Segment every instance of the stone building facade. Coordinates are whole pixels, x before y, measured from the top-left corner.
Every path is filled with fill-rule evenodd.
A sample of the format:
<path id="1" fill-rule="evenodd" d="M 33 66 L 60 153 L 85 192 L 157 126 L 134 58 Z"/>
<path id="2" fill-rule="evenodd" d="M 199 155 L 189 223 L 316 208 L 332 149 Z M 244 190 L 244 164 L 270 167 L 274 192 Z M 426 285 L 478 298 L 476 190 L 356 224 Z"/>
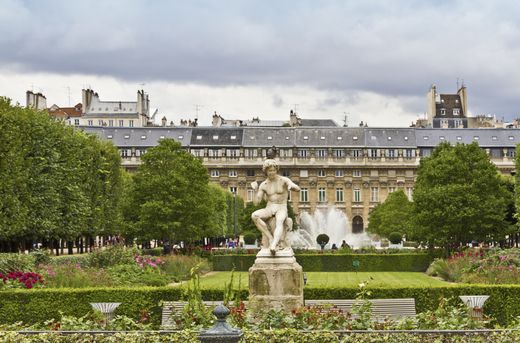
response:
<path id="1" fill-rule="evenodd" d="M 86 131 L 113 142 L 121 152 L 123 166 L 130 170 L 137 168 L 141 157 L 147 149 L 156 145 L 160 139 L 171 138 L 180 142 L 183 148 L 202 160 L 208 171 L 211 181 L 239 195 L 246 201 L 253 201 L 253 192 L 250 183 L 264 178 L 261 167 L 269 148 L 276 147 L 281 174 L 288 176 L 301 187 L 302 192 L 292 192 L 290 200 L 296 213 L 304 211 L 312 212 L 333 206 L 345 212 L 355 232 L 366 230 L 370 212 L 377 204 L 383 202 L 391 192 L 401 189 L 412 199 L 414 186 L 420 159 L 431 154 L 436 145 L 444 141 L 454 144 L 477 142 L 484 149 L 501 173 L 509 175 L 514 169 L 515 146 L 520 140 L 520 129 L 454 129 L 313 127 L 269 127 L 259 128 L 237 127 L 217 128 L 213 127 L 143 128 L 83 128 Z"/>

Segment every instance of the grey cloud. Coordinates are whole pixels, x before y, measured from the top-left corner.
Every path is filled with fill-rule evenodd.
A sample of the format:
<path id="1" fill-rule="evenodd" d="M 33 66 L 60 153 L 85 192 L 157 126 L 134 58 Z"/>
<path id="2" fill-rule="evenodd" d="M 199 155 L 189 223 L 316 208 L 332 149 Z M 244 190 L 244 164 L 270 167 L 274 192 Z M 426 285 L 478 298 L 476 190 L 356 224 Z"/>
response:
<path id="1" fill-rule="evenodd" d="M 520 70 L 516 64 L 520 57 L 520 5 L 513 0 L 497 3 L 486 1 L 458 1 L 432 2 L 405 0 L 397 2 L 361 1 L 227 1 L 225 7 L 217 0 L 179 2 L 134 0 L 84 1 L 26 1 L 4 0 L 0 10 L 0 27 L 4 33 L 0 39 L 0 66 L 18 62 L 25 70 L 108 75 L 130 81 L 159 80 L 174 82 L 192 82 L 214 86 L 260 84 L 306 85 L 339 92 L 369 91 L 384 95 L 414 98 L 423 98 L 431 82 L 449 84 L 440 92 L 453 92 L 456 77 L 462 77 L 480 89 L 470 88 L 479 99 L 470 99 L 470 105 L 487 112 L 514 113 L 514 97 L 494 89 L 520 89 Z M 333 106 L 335 101 L 353 101 L 332 98 L 316 106 Z"/>
<path id="2" fill-rule="evenodd" d="M 274 95 L 272 101 L 273 99 L 273 105 L 278 108 L 284 106 L 284 102 L 283 98 L 280 95 L 276 94 L 278 95 Z"/>

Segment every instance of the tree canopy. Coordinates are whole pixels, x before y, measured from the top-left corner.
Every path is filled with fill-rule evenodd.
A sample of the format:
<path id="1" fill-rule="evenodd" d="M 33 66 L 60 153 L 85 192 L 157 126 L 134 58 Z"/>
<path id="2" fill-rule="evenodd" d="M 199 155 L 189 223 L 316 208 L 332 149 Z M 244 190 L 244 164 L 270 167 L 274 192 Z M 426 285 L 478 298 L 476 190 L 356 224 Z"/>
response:
<path id="1" fill-rule="evenodd" d="M 142 162 L 133 178 L 131 208 L 137 212 L 137 224 L 135 228 L 138 232 L 137 236 L 172 241 L 181 241 L 192 242 L 210 236 L 218 235 L 225 225 L 220 217 L 226 215 L 225 195 L 215 188 L 209 187 L 207 171 L 201 161 L 182 149 L 179 143 L 169 139 L 162 139 L 157 146 L 149 149 L 146 154 L 142 156 Z"/>
<path id="2" fill-rule="evenodd" d="M 408 239 L 412 235 L 411 224 L 410 224 L 413 208 L 413 204 L 402 190 L 398 190 L 389 194 L 385 202 L 377 205 L 370 214 L 370 219 L 368 227 L 368 231 L 388 238 L 392 232 L 399 232 L 407 235 Z"/>
<path id="3" fill-rule="evenodd" d="M 121 175 L 120 158 L 116 148 L 111 144 L 77 130 L 49 117 L 47 113 L 12 105 L 8 99 L 0 97 L 0 181 L 0 241 L 4 250 L 22 248 L 21 244 L 61 239 L 72 240 L 81 236 L 92 236 L 112 233 L 118 227 L 120 220 L 118 203 L 121 191 Z"/>
<path id="4" fill-rule="evenodd" d="M 468 243 L 473 240 L 488 241 L 504 235 L 507 225 L 505 218 L 510 196 L 499 176 L 496 166 L 490 161 L 486 153 L 475 142 L 469 145 L 459 144 L 453 146 L 448 143 L 440 144 L 434 151 L 431 157 L 423 158 L 420 163 L 414 191 L 414 220 L 415 234 L 422 239 L 433 245 L 442 245 L 446 247 L 451 244 Z"/>

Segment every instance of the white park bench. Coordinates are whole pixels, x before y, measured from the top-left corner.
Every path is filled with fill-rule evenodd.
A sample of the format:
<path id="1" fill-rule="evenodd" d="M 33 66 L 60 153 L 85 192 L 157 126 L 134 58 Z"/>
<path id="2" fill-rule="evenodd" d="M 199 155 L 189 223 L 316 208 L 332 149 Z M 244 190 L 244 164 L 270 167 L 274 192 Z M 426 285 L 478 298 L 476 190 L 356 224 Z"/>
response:
<path id="1" fill-rule="evenodd" d="M 368 299 L 372 305 L 372 317 L 376 320 L 381 321 L 387 318 L 394 320 L 400 319 L 406 317 L 416 317 L 415 298 L 398 298 L 396 299 Z M 352 311 L 352 306 L 357 302 L 361 301 L 363 300 L 349 299 L 336 299 L 334 300 L 328 299 L 322 300 L 305 300 L 305 306 L 321 306 L 328 307 L 326 306 L 334 307 L 344 312 L 344 313 Z"/>
<path id="2" fill-rule="evenodd" d="M 406 317 L 416 317 L 415 298 L 399 298 L 397 299 L 368 299 L 372 304 L 372 318 L 378 321 L 382 321 L 387 318 L 394 320 L 400 319 Z M 354 303 L 360 300 L 352 299 L 325 299 L 323 300 L 305 300 L 305 306 L 322 306 L 325 308 L 336 308 L 345 312 L 351 312 Z M 174 327 L 171 317 L 172 313 L 177 312 L 181 312 L 186 304 L 186 301 L 165 301 L 163 304 L 161 326 L 162 329 L 170 329 Z M 221 301 L 204 301 L 204 305 L 213 307 L 223 302 Z"/>

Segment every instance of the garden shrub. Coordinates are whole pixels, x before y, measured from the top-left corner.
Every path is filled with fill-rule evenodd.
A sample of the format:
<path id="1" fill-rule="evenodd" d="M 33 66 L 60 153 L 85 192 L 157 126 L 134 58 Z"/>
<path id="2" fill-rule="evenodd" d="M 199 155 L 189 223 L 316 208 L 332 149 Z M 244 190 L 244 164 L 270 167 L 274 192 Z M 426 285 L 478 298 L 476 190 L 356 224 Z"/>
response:
<path id="1" fill-rule="evenodd" d="M 28 272 L 29 271 L 33 271 L 35 266 L 35 256 L 31 255 L 16 253 L 0 253 L 0 273 L 7 274 L 11 272 L 22 271 Z"/>
<path id="2" fill-rule="evenodd" d="M 251 232 L 246 232 L 244 235 L 244 243 L 250 245 L 256 244 L 255 243 L 257 238 L 255 233 Z"/>
<path id="3" fill-rule="evenodd" d="M 90 302 L 119 302 L 123 303 L 116 309 L 116 314 L 124 315 L 137 320 L 143 310 L 149 311 L 151 315 L 151 323 L 157 328 L 160 322 L 161 301 L 173 301 L 183 299 L 183 289 L 178 287 L 141 287 L 129 288 L 116 287 L 112 288 L 52 289 L 37 289 L 27 290 L 17 289 L 0 291 L 0 323 L 15 323 L 20 321 L 30 324 L 61 317 L 60 310 L 64 314 L 79 317 L 83 316 L 91 310 Z M 379 299 L 390 298 L 414 298 L 416 303 L 416 309 L 418 313 L 438 309 L 441 298 L 456 298 L 460 295 L 490 295 L 484 306 L 484 313 L 489 316 L 495 318 L 499 324 L 504 325 L 515 322 L 520 315 L 520 308 L 517 303 L 520 298 L 520 285 L 458 285 L 450 287 L 416 287 L 370 288 L 370 297 Z M 356 287 L 350 288 L 304 288 L 304 299 L 354 299 L 359 291 Z M 222 301 L 224 297 L 224 289 L 200 289 L 203 300 Z M 247 299 L 248 290 L 241 290 L 237 296 L 241 299 Z"/>
<path id="4" fill-rule="evenodd" d="M 190 275 L 190 271 L 193 267 L 198 266 L 197 269 L 199 273 L 205 273 L 211 271 L 211 266 L 207 259 L 202 258 L 195 255 L 191 256 L 181 255 L 167 255 L 161 257 L 163 263 L 160 266 L 161 270 L 172 278 L 176 282 L 189 279 Z"/>
<path id="5" fill-rule="evenodd" d="M 84 254 L 66 255 L 55 256 L 51 256 L 50 259 L 49 265 L 51 265 L 56 266 L 65 264 L 80 265 L 80 266 L 85 268 L 89 267 L 88 253 Z"/>
<path id="6" fill-rule="evenodd" d="M 434 260 L 428 269 L 427 273 L 434 276 L 438 276 L 448 281 L 468 283 L 505 284 L 520 283 L 520 249 L 516 248 L 501 250 L 490 250 L 486 252 L 482 250 L 469 250 L 455 253 L 447 259 L 438 259 Z"/>
<path id="7" fill-rule="evenodd" d="M 36 266 L 37 265 L 42 264 L 49 264 L 51 260 L 52 253 L 50 250 L 46 249 L 37 249 L 30 252 L 30 254 L 34 257 Z"/>
<path id="8" fill-rule="evenodd" d="M 127 248 L 122 245 L 114 245 L 116 246 L 111 246 L 105 249 L 96 250 L 88 254 L 87 257 L 88 265 L 91 267 L 103 268 L 123 264 L 131 264 L 134 260 L 134 256 L 138 255 L 137 249 L 133 248 Z"/>
<path id="9" fill-rule="evenodd" d="M 391 243 L 393 244 L 397 244 L 401 243 L 402 239 L 402 234 L 399 232 L 394 232 L 390 233 L 388 238 Z"/>
<path id="10" fill-rule="evenodd" d="M 424 253 L 420 254 L 415 253 L 387 254 L 354 254 L 332 253 L 327 253 L 323 254 L 296 254 L 296 259 L 305 271 L 341 272 L 354 271 L 391 271 L 414 272 L 424 272 L 428 267 L 434 258 L 434 255 Z M 256 255 L 215 255 L 210 258 L 213 265 L 213 270 L 218 271 L 229 271 L 234 268 L 237 271 L 247 271 L 253 265 Z M 359 262 L 359 268 L 354 267 L 354 260 Z"/>
<path id="11" fill-rule="evenodd" d="M 442 332 L 419 333 L 415 332 L 365 332 L 303 331 L 292 329 L 277 330 L 252 331 L 246 330 L 240 342 L 245 343 L 271 342 L 284 343 L 329 343 L 333 342 L 352 343 L 461 343 L 469 342 L 476 343 L 511 343 L 520 341 L 520 331 L 470 332 L 466 333 L 462 332 L 457 334 Z M 152 332 L 148 331 L 120 332 L 105 334 L 91 334 L 85 333 L 64 335 L 57 332 L 52 332 L 36 334 L 26 334 L 15 331 L 0 331 L 0 341 L 5 342 L 33 343 L 40 342 L 54 343 L 77 342 L 104 343 L 122 342 L 131 343 L 164 343 L 168 342 L 175 343 L 200 343 L 198 336 L 199 332 L 195 330 L 184 330 L 173 332 Z"/>
<path id="12" fill-rule="evenodd" d="M 68 287 L 72 288 L 97 287 L 105 287 L 114 285 L 114 280 L 106 270 L 94 268 L 85 268 L 78 264 L 66 263 L 68 264 L 48 265 L 40 266 L 39 270 L 41 271 L 44 276 L 46 287 L 57 288 L 63 288 Z"/>

